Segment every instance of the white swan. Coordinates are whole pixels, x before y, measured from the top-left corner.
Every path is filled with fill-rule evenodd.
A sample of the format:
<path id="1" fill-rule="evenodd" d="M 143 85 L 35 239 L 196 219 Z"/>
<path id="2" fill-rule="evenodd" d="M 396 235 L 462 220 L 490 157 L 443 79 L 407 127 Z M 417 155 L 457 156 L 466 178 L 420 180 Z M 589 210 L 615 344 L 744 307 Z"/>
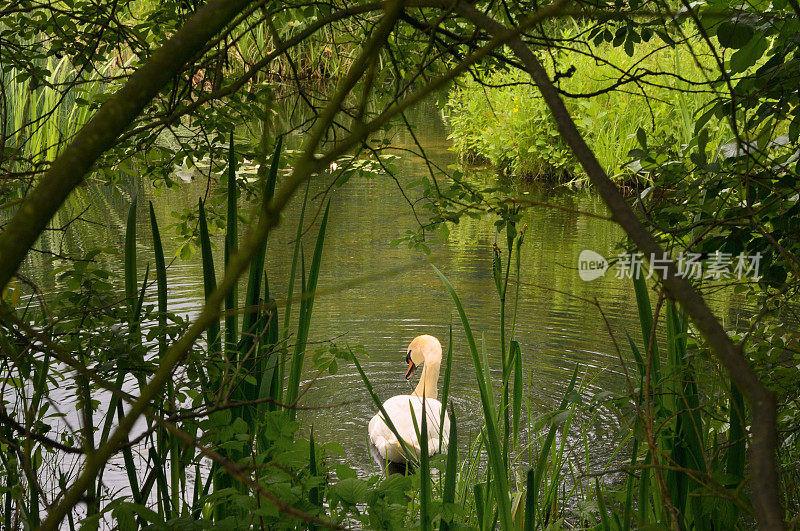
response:
<path id="1" fill-rule="evenodd" d="M 411 413 L 412 407 L 418 428 L 421 433 L 422 398 L 424 393 L 427 422 L 427 450 L 429 455 L 436 453 L 441 447 L 446 450 L 449 439 L 450 427 L 450 417 L 445 413 L 443 430 L 440 425 L 442 405 L 436 398 L 442 354 L 441 344 L 435 337 L 428 335 L 420 335 L 408 345 L 406 361 L 409 365 L 405 376 L 408 381 L 417 368 L 422 366 L 420 381 L 411 395 L 400 395 L 389 398 L 383 403 L 383 407 L 400 435 L 411 451 L 419 457 L 421 453 L 421 445 L 417 437 Z M 379 412 L 369 422 L 369 430 L 370 442 L 383 462 L 405 463 L 406 459 L 403 449 L 397 438 L 387 425 Z"/>

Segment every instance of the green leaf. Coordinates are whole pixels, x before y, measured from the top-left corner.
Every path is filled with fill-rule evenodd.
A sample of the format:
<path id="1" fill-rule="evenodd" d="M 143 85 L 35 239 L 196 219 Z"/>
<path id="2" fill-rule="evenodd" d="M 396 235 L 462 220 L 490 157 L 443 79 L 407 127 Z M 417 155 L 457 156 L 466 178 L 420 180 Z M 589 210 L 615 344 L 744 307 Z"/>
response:
<path id="1" fill-rule="evenodd" d="M 190 243 L 186 243 L 181 246 L 179 253 L 181 260 L 188 260 L 193 255 L 193 249 Z"/>
<path id="2" fill-rule="evenodd" d="M 448 443 L 447 458 L 445 472 L 445 481 L 442 496 L 443 507 L 455 502 L 455 496 L 458 462 L 457 423 L 453 407 L 451 404 L 450 411 L 450 439 Z M 450 527 L 447 521 L 442 521 L 440 529 L 443 531 L 447 531 Z"/>
<path id="3" fill-rule="evenodd" d="M 718 26 L 717 31 L 717 36 L 721 45 L 727 48 L 735 49 L 739 49 L 746 45 L 754 36 L 754 29 L 750 26 L 742 21 L 725 21 Z"/>
<path id="4" fill-rule="evenodd" d="M 307 282 L 303 291 L 303 298 L 300 309 L 297 338 L 291 362 L 289 378 L 287 389 L 286 402 L 292 404 L 298 396 L 300 380 L 302 371 L 307 340 L 310 327 L 312 309 L 314 304 L 316 287 L 320 269 L 326 230 L 330 207 L 330 200 L 327 204 L 320 226 Z M 290 413 L 293 419 L 297 411 L 292 409 Z"/>
<path id="5" fill-rule="evenodd" d="M 162 354 L 166 351 L 167 346 L 166 327 L 166 313 L 168 308 L 167 289 L 168 291 L 165 260 L 162 243 L 152 202 L 152 200 L 149 205 L 150 218 L 156 269 L 156 274 L 158 294 L 158 319 L 161 330 L 158 337 L 159 347 L 159 353 Z"/>
<path id="6" fill-rule="evenodd" d="M 134 316 L 137 299 L 137 283 L 136 279 L 137 275 L 136 256 L 136 212 L 137 200 L 135 197 L 130 206 L 128 214 L 125 237 L 124 261 L 125 294 L 131 320 Z"/>
<path id="7" fill-rule="evenodd" d="M 526 489 L 524 527 L 522 528 L 526 531 L 533 531 L 535 528 L 536 497 L 534 494 L 536 488 L 535 481 L 535 473 L 533 468 L 529 468 L 526 474 Z"/>
<path id="8" fill-rule="evenodd" d="M 642 127 L 638 127 L 636 133 L 636 137 L 638 142 L 642 148 L 646 151 L 647 149 L 647 137 L 646 133 Z"/>
<path id="9" fill-rule="evenodd" d="M 520 347 L 517 341 L 511 340 L 511 355 L 514 361 L 514 378 L 513 382 L 512 415 L 513 426 L 514 444 L 516 445 L 518 438 L 521 415 L 523 388 L 523 377 L 522 356 Z"/>
<path id="10" fill-rule="evenodd" d="M 317 467 L 317 462 L 315 448 L 313 425 L 312 424 L 309 441 L 309 454 L 308 458 L 309 462 L 309 472 L 311 476 L 315 476 L 318 474 Z M 319 497 L 319 489 L 315 487 L 309 490 L 309 502 L 315 505 L 319 505 L 320 502 Z"/>
<path id="11" fill-rule="evenodd" d="M 127 504 L 132 512 L 144 519 L 146 521 L 152 524 L 156 524 L 163 523 L 164 519 L 157 513 L 141 505 L 135 504 Z"/>
<path id="12" fill-rule="evenodd" d="M 763 37 L 760 33 L 758 38 L 753 39 L 734 53 L 731 57 L 729 62 L 731 73 L 742 73 L 757 63 L 768 49 L 769 45 L 769 40 Z"/>
<path id="13" fill-rule="evenodd" d="M 233 132 L 231 132 L 229 142 L 227 188 L 226 196 L 227 202 L 227 214 L 224 254 L 224 262 L 226 267 L 231 257 L 236 253 L 238 247 L 238 207 L 236 177 L 236 158 L 234 144 Z M 236 309 L 238 302 L 238 281 L 225 297 L 225 308 L 226 312 L 225 323 L 225 349 L 234 348 L 237 342 L 237 333 L 238 321 Z"/>
<path id="14" fill-rule="evenodd" d="M 629 57 L 633 56 L 635 51 L 634 44 L 635 44 L 633 40 L 629 38 L 625 41 L 624 49 L 626 53 Z"/>
<path id="15" fill-rule="evenodd" d="M 203 201 L 199 198 L 198 203 L 199 223 L 204 292 L 207 299 L 216 288 L 216 281 L 213 257 Z M 221 351 L 219 320 L 216 320 L 208 326 L 207 333 L 207 339 L 210 352 L 215 353 Z"/>
<path id="16" fill-rule="evenodd" d="M 128 503 L 124 503 L 114 509 L 112 513 L 120 530 L 121 529 L 136 529 L 137 526 L 133 511 Z"/>
<path id="17" fill-rule="evenodd" d="M 428 429 L 427 422 L 428 416 L 426 399 L 423 394 L 422 403 L 420 436 L 417 440 L 421 442 L 420 463 L 420 517 L 421 531 L 428 531 L 430 524 L 431 483 L 430 468 L 430 458 L 427 446 L 428 436 Z M 413 420 L 414 410 L 412 406 L 411 411 Z"/>
<path id="18" fill-rule="evenodd" d="M 332 486 L 331 491 L 343 501 L 349 505 L 355 505 L 366 501 L 369 490 L 368 484 L 363 480 L 356 478 L 347 478 L 341 480 Z"/>
<path id="19" fill-rule="evenodd" d="M 453 347 L 452 324 L 452 320 L 449 329 L 449 338 L 446 363 L 443 380 L 442 396 L 441 400 L 442 408 L 440 420 L 440 426 L 444 426 L 444 421 L 446 414 L 448 403 L 450 385 L 452 362 Z M 444 442 L 442 438 L 440 438 L 440 446 L 438 450 L 441 453 Z"/>
<path id="20" fill-rule="evenodd" d="M 602 530 L 609 531 L 611 530 L 611 526 L 603 496 L 599 486 L 599 482 L 597 478 L 595 478 L 595 491 L 597 499 L 598 507 L 600 513 Z"/>

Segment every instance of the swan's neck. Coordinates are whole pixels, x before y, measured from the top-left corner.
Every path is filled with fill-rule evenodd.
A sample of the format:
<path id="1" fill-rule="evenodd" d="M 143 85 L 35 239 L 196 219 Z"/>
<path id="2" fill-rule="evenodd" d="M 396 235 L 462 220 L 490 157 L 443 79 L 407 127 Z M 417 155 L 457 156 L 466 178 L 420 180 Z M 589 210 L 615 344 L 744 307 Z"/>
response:
<path id="1" fill-rule="evenodd" d="M 440 363 L 425 363 L 423 366 L 422 372 L 420 380 L 413 393 L 413 395 L 420 397 L 424 395 L 426 399 L 436 399 L 438 390 L 438 381 L 440 369 Z"/>

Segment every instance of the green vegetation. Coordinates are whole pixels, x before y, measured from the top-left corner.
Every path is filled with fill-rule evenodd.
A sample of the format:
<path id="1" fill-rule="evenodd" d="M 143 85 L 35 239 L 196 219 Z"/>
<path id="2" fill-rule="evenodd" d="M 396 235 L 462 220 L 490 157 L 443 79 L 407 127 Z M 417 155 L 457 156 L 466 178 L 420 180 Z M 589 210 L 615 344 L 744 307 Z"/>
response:
<path id="1" fill-rule="evenodd" d="M 568 95 L 567 105 L 580 130 L 608 174 L 623 186 L 635 180 L 639 167 L 630 165 L 629 151 L 639 146 L 637 135 L 647 134 L 651 143 L 688 143 L 694 134 L 694 116 L 712 101 L 715 92 L 705 84 L 714 71 L 713 59 L 707 47 L 699 40 L 675 48 L 651 32 L 641 36 L 631 55 L 621 47 L 627 33 L 624 27 L 618 31 L 612 42 L 604 42 L 604 33 L 578 27 L 563 31 L 560 37 L 572 45 L 540 56 L 542 60 L 555 62 L 559 76 L 558 87 Z M 586 175 L 559 134 L 554 120 L 536 88 L 524 73 L 514 70 L 491 70 L 464 79 L 451 90 L 447 107 L 454 150 L 468 163 L 487 162 L 499 170 L 525 179 L 551 181 L 573 185 L 586 185 Z M 727 124 L 714 122 L 708 142 L 716 149 L 733 138 Z M 551 65 L 550 76 L 556 75 Z"/>
<path id="2" fill-rule="evenodd" d="M 798 94 L 800 7 L 795 0 L 740 5 L 719 0 L 675 6 L 637 2 L 497 2 L 332 4 L 123 0 L 109 5 L 75 0 L 55 3 L 0 2 L 0 525 L 5 529 L 142 528 L 312 529 L 358 527 L 380 529 L 642 529 L 665 524 L 672 529 L 779 528 L 800 523 L 800 369 L 796 304 L 800 286 L 800 98 Z M 383 404 L 378 378 L 361 365 L 367 349 L 311 335 L 320 293 L 405 274 L 382 256 L 358 257 L 381 263 L 379 274 L 325 286 L 332 230 L 347 232 L 348 213 L 331 195 L 355 177 L 390 179 L 413 214 L 416 227 L 396 227 L 411 247 L 431 251 L 434 230 L 443 241 L 464 217 L 490 219 L 494 229 L 462 229 L 463 239 L 491 249 L 491 270 L 469 269 L 470 280 L 497 298 L 475 306 L 437 266 L 403 280 L 431 299 L 452 301 L 466 342 L 466 373 L 476 376 L 467 390 L 453 387 L 459 333 L 450 329 L 441 402 L 452 418 L 451 441 L 435 455 L 416 458 L 406 476 L 360 473 L 344 463 L 342 445 L 321 437 L 299 412 L 343 406 L 307 400 L 319 380 L 351 365 L 362 379 L 347 398 Z M 595 222 L 619 224 L 622 250 L 640 250 L 652 280 L 634 277 L 632 300 L 613 299 L 617 311 L 638 317 L 635 331 L 606 316 L 602 291 L 583 296 L 551 285 L 526 285 L 575 304 L 552 312 L 599 313 L 614 352 L 580 352 L 614 357 L 621 387 L 599 391 L 592 359 L 570 362 L 546 405 L 534 401 L 534 345 L 519 338 L 521 288 L 549 257 L 522 254 L 527 229 L 522 222 L 525 208 L 558 208 L 572 216 L 552 234 L 567 235 Z M 583 211 L 579 201 L 554 204 L 533 199 L 510 179 L 481 179 L 440 163 L 429 147 L 533 180 L 592 186 L 609 211 Z M 409 110 L 439 94 L 450 121 L 452 146 L 422 142 Z M 179 176 L 198 182 L 188 206 L 168 220 L 138 191 L 181 187 Z M 170 308 L 174 263 L 202 271 L 202 297 L 191 309 Z M 751 275 L 690 276 L 686 260 L 756 258 L 760 268 Z M 75 196 L 89 204 L 101 183 L 127 214 L 113 220 L 84 218 Z M 727 289 L 747 308 L 744 326 L 713 314 L 705 300 Z M 601 415 L 618 429 L 611 455 L 597 455 L 594 444 Z M 288 247 L 275 246 L 276 234 L 292 208 L 299 214 Z M 119 234 L 82 241 L 75 225 L 119 227 Z M 395 153 L 420 155 L 424 171 L 403 176 Z M 472 312 L 490 314 L 497 308 L 494 328 L 478 330 Z M 271 268 L 285 252 L 292 265 L 285 276 Z M 415 428 L 422 439 L 430 428 L 424 413 Z M 378 210 L 365 178 L 363 201 Z M 368 237 L 387 242 L 395 236 L 370 232 Z M 365 337 L 380 333 L 377 317 Z M 174 236 L 176 255 L 164 254 Z"/>
<path id="3" fill-rule="evenodd" d="M 276 384 L 286 359 L 286 341 L 279 339 L 277 309 L 264 273 L 265 251 L 252 264 L 240 334 L 235 320 L 226 320 L 226 348 L 222 348 L 220 325 L 214 322 L 207 330 L 207 349 L 194 351 L 186 361 L 184 377 L 169 383 L 167 393 L 163 398 L 164 418 L 148 417 L 145 431 L 138 436 L 137 453 L 145 458 L 134 457 L 129 445 L 122 448 L 130 498 L 108 499 L 100 495 L 101 485 L 91 484 L 84 525 L 97 525 L 110 516 L 122 527 L 151 524 L 182 525 L 213 514 L 217 523 L 242 521 L 245 515 L 268 527 L 281 520 L 286 511 L 301 520 L 313 520 L 321 508 L 303 503 L 279 500 L 267 492 L 265 498 L 278 504 L 262 507 L 248 489 L 263 490 L 258 478 L 245 478 L 240 467 L 255 464 L 268 467 L 277 466 L 286 473 L 281 479 L 269 474 L 271 490 L 308 489 L 320 483 L 320 477 L 309 464 L 309 452 L 315 456 L 311 441 L 293 437 L 298 427 L 282 404 L 283 385 Z M 149 266 L 143 279 L 137 279 L 136 254 L 136 203 L 134 199 L 127 222 L 124 271 L 126 303 L 119 311 L 93 313 L 60 323 L 58 333 L 68 335 L 79 346 L 83 363 L 96 368 L 94 372 L 79 375 L 76 390 L 84 424 L 82 448 L 105 445 L 112 425 L 131 395 L 122 386 L 127 374 L 135 375 L 139 389 L 145 385 L 144 376 L 163 354 L 170 334 L 185 326 L 179 317 L 167 311 L 166 271 L 158 223 L 151 205 L 150 216 L 155 251 L 158 307 L 146 308 L 141 305 L 146 291 L 154 287 L 148 283 Z M 34 483 L 18 483 L 3 491 L 5 510 L 4 527 L 11 529 L 24 522 L 36 526 L 41 499 Z M 49 355 L 30 367 L 39 383 L 33 403 L 43 405 L 32 410 L 30 421 L 44 427 L 49 416 L 47 398 L 53 384 L 62 386 L 62 375 L 55 373 Z M 108 271 L 92 270 L 77 278 L 68 271 L 60 276 L 75 290 L 64 306 L 91 304 Z M 310 272 L 302 271 L 300 330 L 308 330 L 313 302 L 308 289 L 318 276 L 325 227 L 322 223 Z M 199 224 L 206 295 L 215 288 L 214 262 L 202 199 L 199 205 Z M 24 459 L 42 459 L 42 446 L 35 446 L 12 458 L 4 459 L 3 475 L 9 480 L 26 476 Z M 278 142 L 269 171 L 262 174 L 266 195 L 274 190 L 281 150 Z M 129 355 L 114 357 L 116 350 L 105 341 L 115 339 L 133 347 Z M 102 363 L 116 365 L 115 384 L 105 378 Z M 127 330 L 121 335 L 108 325 L 121 316 Z M 111 391 L 106 411 L 94 396 Z M 235 232 L 229 231 L 225 247 L 236 247 Z M 5 347 L 17 352 L 21 345 L 5 341 Z M 315 459 L 324 459 L 325 447 L 318 448 Z M 235 188 L 230 188 L 234 196 L 229 204 L 236 210 Z M 297 396 L 297 388 L 288 387 L 285 393 Z M 158 323 L 145 333 L 143 323 Z M 211 459 L 210 471 L 202 460 Z M 93 418 L 104 420 L 95 427 Z"/>
<path id="4" fill-rule="evenodd" d="M 7 134 L 14 133 L 3 139 L 12 149 L 4 164 L 20 172 L 39 173 L 55 158 L 61 148 L 90 117 L 90 109 L 86 100 L 103 91 L 102 83 L 89 81 L 68 98 L 64 98 L 57 86 L 69 83 L 74 68 L 66 58 L 49 57 L 42 62 L 40 75 L 47 77 L 39 82 L 31 80 L 29 74 L 13 69 L 2 72 L 3 97 L 6 108 L 5 122 Z"/>
<path id="5" fill-rule="evenodd" d="M 448 398 L 453 338 L 449 338 L 442 404 L 451 408 L 453 427 L 446 455 L 420 459 L 418 474 L 358 479 L 354 470 L 325 459 L 337 453 L 337 444 L 317 444 L 311 434 L 302 436 L 292 408 L 301 386 L 290 374 L 287 387 L 282 384 L 287 345 L 279 332 L 277 307 L 263 270 L 267 250 L 251 267 L 241 331 L 223 333 L 218 323 L 208 327 L 206 348 L 194 352 L 187 360 L 185 378 L 170 384 L 162 405 L 167 417 L 148 416 L 146 430 L 137 439 L 137 452 L 148 457 L 143 471 L 128 445 L 122 449 L 130 496 L 112 499 L 99 496 L 101 486 L 93 484 L 83 526 L 112 521 L 121 526 L 198 525 L 203 520 L 234 528 L 288 526 L 307 522 L 323 526 L 357 522 L 374 529 L 411 527 L 452 529 L 461 526 L 534 529 L 563 524 L 586 526 L 599 517 L 603 529 L 627 528 L 664 520 L 668 512 L 676 509 L 687 527 L 714 521 L 735 524 L 739 510 L 748 510 L 748 501 L 741 490 L 743 441 L 741 397 L 715 385 L 705 390 L 697 384 L 692 360 L 701 352 L 687 341 L 685 320 L 671 303 L 667 304 L 666 365 L 660 365 L 657 341 L 650 350 L 628 337 L 637 376 L 629 395 L 588 398 L 585 386 L 590 376 L 576 366 L 556 410 L 539 413 L 524 396 L 522 352 L 512 333 L 507 339 L 501 383 L 490 379 L 486 341 L 477 342 L 458 294 L 441 272 L 436 271 L 454 302 L 466 334 L 480 392 L 484 429 L 469 445 L 467 455 L 460 455 L 457 419 Z M 128 395 L 120 387 L 127 373 L 135 374 L 141 387 L 141 371 L 159 359 L 172 329 L 182 326 L 179 318 L 167 310 L 166 273 L 158 223 L 151 207 L 158 306 L 144 309 L 142 299 L 152 284 L 136 278 L 136 205 L 134 201 L 127 222 L 124 272 L 128 303 L 119 310 L 128 323 L 121 341 L 137 346 L 129 358 L 119 358 L 114 385 L 96 376 L 79 376 L 77 391 L 87 431 L 102 428 L 99 442 L 85 434 L 82 446 L 103 444 Z M 602 407 L 617 411 L 620 424 L 633 423 L 632 434 L 622 440 L 614 455 L 630 452 L 630 465 L 640 472 L 623 482 L 598 482 L 588 454 L 594 415 Z M 505 266 L 497 251 L 492 272 L 500 298 L 505 299 L 510 277 L 519 276 L 522 235 L 516 231 L 513 211 L 504 225 L 508 243 Z M 10 528 L 23 521 L 37 523 L 40 499 L 33 483 L 4 491 L 4 506 L 20 508 L 6 512 L 5 525 Z M 299 334 L 307 334 L 313 301 L 311 286 L 319 274 L 326 222 L 323 217 L 308 277 L 301 266 Z M 355 364 L 378 408 L 381 402 L 351 349 L 331 348 L 316 353 L 312 362 L 319 371 L 336 372 L 337 361 Z M 201 254 L 207 295 L 216 284 L 209 232 L 202 200 L 198 206 Z M 652 343 L 654 321 L 644 280 L 635 284 L 644 346 Z M 99 323 L 83 337 L 86 358 L 104 354 L 98 339 L 117 334 Z M 31 378 L 43 383 L 55 377 L 48 355 L 34 363 Z M 103 422 L 93 425 L 103 405 L 90 397 L 106 384 L 112 393 Z M 277 146 L 265 178 L 265 194 L 274 189 L 281 145 Z M 9 481 L 27 473 L 16 459 L 4 459 L 4 472 Z M 96 286 L 84 279 L 73 303 L 84 303 Z M 35 407 L 34 425 L 47 424 L 47 408 Z M 33 405 L 45 403 L 49 385 L 43 384 L 33 398 Z M 697 496 L 723 497 L 728 502 L 708 505 Z M 570 450 L 570 437 L 588 452 L 582 456 Z M 665 474 L 657 465 L 662 458 L 672 465 Z M 141 325 L 154 319 L 158 323 L 145 334 Z M 66 333 L 78 323 L 67 321 L 60 325 Z M 501 388 L 503 401 L 498 407 L 493 398 Z M 427 418 L 424 414 L 418 430 L 425 434 Z M 237 246 L 228 235 L 226 248 Z M 294 246 L 302 254 L 301 239 Z"/>

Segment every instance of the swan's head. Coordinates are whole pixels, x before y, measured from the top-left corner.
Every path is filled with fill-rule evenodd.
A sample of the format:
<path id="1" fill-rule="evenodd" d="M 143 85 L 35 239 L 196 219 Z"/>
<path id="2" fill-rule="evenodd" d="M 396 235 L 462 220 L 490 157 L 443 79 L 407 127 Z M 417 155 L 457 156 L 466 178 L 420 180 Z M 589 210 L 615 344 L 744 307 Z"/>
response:
<path id="1" fill-rule="evenodd" d="M 422 335 L 415 338 L 409 345 L 407 349 L 406 360 L 408 364 L 408 369 L 405 376 L 406 380 L 410 380 L 416 369 L 425 363 L 432 364 L 440 364 L 442 357 L 442 350 L 441 345 L 437 338 L 430 335 Z"/>

